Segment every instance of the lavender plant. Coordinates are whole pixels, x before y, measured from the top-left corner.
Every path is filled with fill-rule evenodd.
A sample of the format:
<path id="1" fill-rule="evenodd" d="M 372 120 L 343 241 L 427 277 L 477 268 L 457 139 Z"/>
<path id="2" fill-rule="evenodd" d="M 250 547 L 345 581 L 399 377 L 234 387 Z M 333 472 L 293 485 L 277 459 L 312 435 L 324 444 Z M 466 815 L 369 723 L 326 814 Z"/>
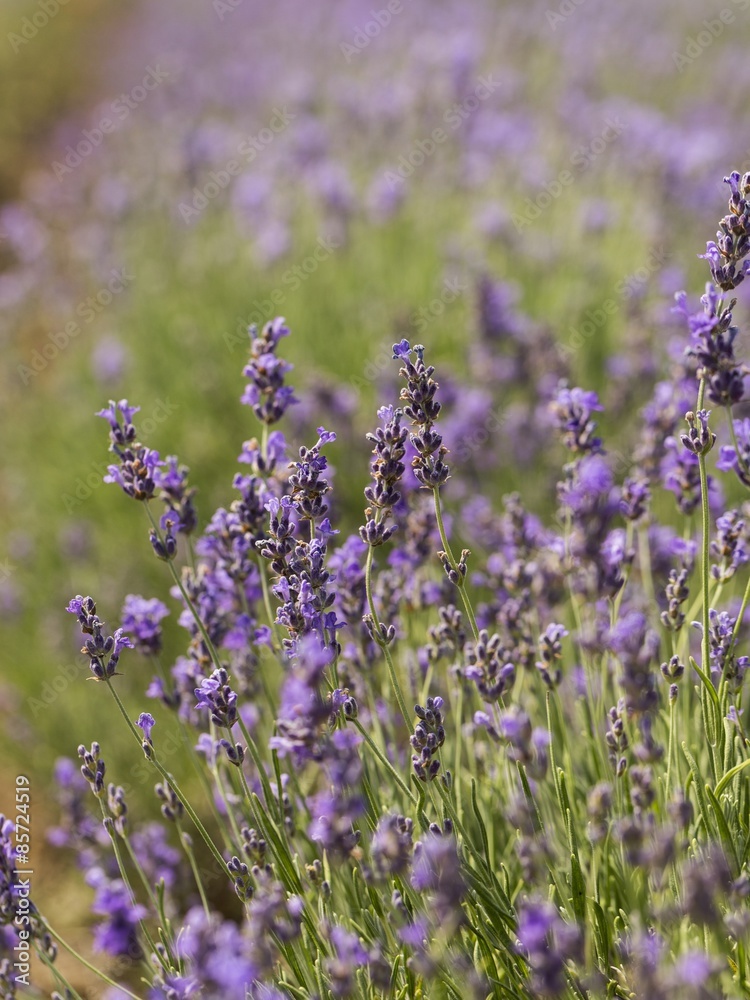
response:
<path id="1" fill-rule="evenodd" d="M 110 633 L 90 595 L 71 599 L 102 712 L 121 715 L 160 807 L 162 822 L 135 813 L 122 786 L 107 781 L 107 734 L 57 771 L 62 817 L 52 841 L 75 855 L 93 891 L 95 963 L 76 957 L 121 995 L 152 1000 L 199 997 L 274 1000 L 361 998 L 712 998 L 749 996 L 750 743 L 743 728 L 748 562 L 747 506 L 725 504 L 712 465 L 733 495 L 750 485 L 749 422 L 734 412 L 744 399 L 746 370 L 737 357 L 732 292 L 750 269 L 750 174 L 729 176 L 729 211 L 706 252 L 711 278 L 695 314 L 681 292 L 675 307 L 687 322 L 689 340 L 668 392 L 661 382 L 642 416 L 641 438 L 625 473 L 611 459 L 597 425 L 598 394 L 563 382 L 547 387 L 548 425 L 567 459 L 557 486 L 558 517 L 547 527 L 512 495 L 499 513 L 478 488 L 466 492 L 460 523 L 478 552 L 458 548 L 443 510 L 452 470 L 441 428 L 441 391 L 426 347 L 403 340 L 393 347 L 405 387 L 378 412 L 363 525 L 345 539 L 332 524 L 333 473 L 325 453 L 336 437 L 324 429 L 294 456 L 278 424 L 297 401 L 277 346 L 289 332 L 280 318 L 251 333 L 245 402 L 261 425 L 238 456 L 248 471 L 233 480 L 239 498 L 213 515 L 201 534 L 185 467 L 138 442 L 134 408 L 125 399 L 104 408 L 114 457 L 107 479 L 146 510 L 151 548 L 167 569 L 187 651 L 167 671 L 160 662 L 165 603 L 129 594 L 120 626 Z M 11 822 L 1 819 L 0 904 L 6 945 L 18 937 L 21 908 Z M 82 996 L 53 961 L 59 947 L 77 954 L 32 903 L 26 910 L 29 939 L 56 981 L 57 996 Z M 154 713 L 126 705 L 117 685 L 139 654 L 158 671 L 146 692 Z M 171 713 L 196 779 L 177 781 L 159 735 Z M 678 530 L 657 520 L 656 503 L 672 493 Z M 6 962 L 0 968 L 5 996 L 16 995 Z M 116 980 L 106 971 L 113 959 L 125 959 Z"/>

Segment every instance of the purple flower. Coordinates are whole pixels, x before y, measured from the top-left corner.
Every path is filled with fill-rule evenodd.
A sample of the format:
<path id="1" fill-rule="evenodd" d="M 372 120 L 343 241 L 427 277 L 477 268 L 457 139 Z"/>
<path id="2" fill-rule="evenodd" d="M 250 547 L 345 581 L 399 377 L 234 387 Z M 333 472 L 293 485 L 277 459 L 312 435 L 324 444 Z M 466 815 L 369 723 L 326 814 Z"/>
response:
<path id="1" fill-rule="evenodd" d="M 602 456 L 595 453 L 582 458 L 576 465 L 570 478 L 562 483 L 559 489 L 559 498 L 562 504 L 576 514 L 583 513 L 600 499 L 608 496 L 613 486 L 613 475 L 606 459 Z"/>
<path id="2" fill-rule="evenodd" d="M 586 391 L 578 387 L 570 389 L 565 382 L 561 381 L 549 406 L 555 425 L 561 433 L 564 445 L 576 454 L 595 454 L 601 451 L 601 439 L 595 436 L 596 424 L 591 417 L 592 413 L 603 410 L 595 391 Z"/>
<path id="3" fill-rule="evenodd" d="M 126 494 L 139 501 L 148 501 L 155 495 L 156 485 L 155 478 L 160 467 L 165 464 L 159 459 L 159 453 L 144 446 L 136 441 L 136 430 L 132 422 L 132 417 L 139 408 L 128 406 L 126 399 L 116 403 L 110 400 L 110 406 L 96 413 L 107 420 L 110 426 L 110 449 L 119 460 L 119 465 L 108 465 L 108 474 L 102 479 L 106 483 L 118 484 Z M 122 416 L 118 418 L 118 410 Z"/>
<path id="4" fill-rule="evenodd" d="M 357 973 L 361 968 L 366 967 L 374 984 L 382 989 L 388 988 L 390 977 L 390 969 L 383 960 L 379 947 L 375 945 L 369 949 L 364 947 L 357 934 L 348 931 L 336 924 L 330 931 L 330 938 L 335 950 L 335 957 L 326 962 L 326 968 L 331 979 L 332 991 L 337 1000 L 344 1000 L 354 995 Z"/>
<path id="5" fill-rule="evenodd" d="M 512 687 L 515 679 L 515 665 L 504 660 L 505 649 L 497 632 L 490 637 L 487 629 L 482 629 L 476 642 L 467 642 L 464 651 L 466 665 L 463 669 L 463 675 L 467 678 L 473 680 L 482 696 L 489 701 L 498 701 L 506 691 Z"/>
<path id="6" fill-rule="evenodd" d="M 110 400 L 108 407 L 98 411 L 95 415 L 103 418 L 107 420 L 112 431 L 122 435 L 124 444 L 129 438 L 128 429 L 132 427 L 132 419 L 135 414 L 140 411 L 140 406 L 130 406 L 127 400 L 124 399 L 117 402 Z M 130 439 L 131 441 L 134 436 L 134 432 Z"/>
<path id="7" fill-rule="evenodd" d="M 438 754 L 445 741 L 445 730 L 443 724 L 443 699 L 437 696 L 427 698 L 425 706 L 415 705 L 414 709 L 419 720 L 410 739 L 411 746 L 415 752 L 412 756 L 412 765 L 417 778 L 423 782 L 430 782 L 436 778 L 440 770 L 440 762 Z"/>
<path id="8" fill-rule="evenodd" d="M 403 460 L 406 450 L 407 429 L 401 425 L 403 411 L 389 406 L 378 409 L 378 416 L 384 424 L 368 435 L 366 439 L 374 444 L 371 472 L 373 482 L 365 488 L 365 497 L 369 505 L 365 510 L 366 522 L 358 531 L 363 542 L 371 546 L 381 545 L 389 539 L 396 530 L 396 526 L 386 524 L 401 496 L 396 488 L 406 469 Z"/>
<path id="9" fill-rule="evenodd" d="M 343 858 L 347 858 L 360 842 L 360 832 L 354 828 L 354 824 L 363 814 L 365 810 L 364 803 L 360 797 L 339 790 L 334 792 L 322 792 L 314 796 L 310 804 L 311 821 L 308 828 L 308 835 L 330 854 Z"/>
<path id="10" fill-rule="evenodd" d="M 141 826 L 130 835 L 131 845 L 138 860 L 153 885 L 157 885 L 162 879 L 168 888 L 179 884 L 181 877 L 181 864 L 183 857 L 180 851 L 169 843 L 165 826 L 159 822 L 150 822 Z"/>
<path id="11" fill-rule="evenodd" d="M 200 709 L 205 708 L 209 710 L 212 719 L 217 726 L 230 729 L 237 721 L 237 694 L 231 688 L 228 682 L 228 674 L 225 668 L 218 668 L 207 678 L 203 678 L 195 691 L 197 699 L 196 707 Z"/>
<path id="12" fill-rule="evenodd" d="M 213 913 L 209 918 L 199 906 L 188 911 L 183 921 L 183 930 L 178 939 L 177 948 L 179 957 L 183 961 L 187 976 L 193 977 L 198 985 L 194 996 L 221 997 L 225 1000 L 246 1000 L 254 983 L 262 976 L 262 966 L 253 955 L 252 936 L 243 934 L 242 930 L 233 922 Z M 256 947 L 262 947 L 260 939 Z"/>
<path id="13" fill-rule="evenodd" d="M 670 977 L 677 986 L 694 988 L 704 986 L 709 977 L 719 970 L 720 965 L 708 955 L 701 951 L 692 951 L 681 956 L 675 964 L 671 972 Z"/>
<path id="14" fill-rule="evenodd" d="M 275 354 L 280 340 L 290 332 L 281 316 L 265 324 L 259 335 L 256 325 L 249 326 L 251 342 L 251 355 L 248 363 L 243 370 L 243 374 L 250 380 L 241 399 L 243 403 L 252 407 L 258 419 L 267 425 L 278 422 L 289 406 L 297 402 L 293 388 L 284 384 L 285 375 L 293 369 L 293 365 L 284 361 Z"/>
<path id="15" fill-rule="evenodd" d="M 143 731 L 145 741 L 151 744 L 151 732 L 155 724 L 155 719 L 148 713 L 141 713 L 138 718 L 135 725 Z"/>
<path id="16" fill-rule="evenodd" d="M 412 820 L 401 815 L 389 814 L 380 819 L 371 841 L 371 855 L 376 877 L 383 880 L 404 874 L 410 865 L 413 851 L 413 825 Z"/>
<path id="17" fill-rule="evenodd" d="M 435 398 L 438 384 L 432 377 L 435 370 L 433 366 L 426 366 L 423 359 L 425 347 L 416 344 L 412 350 L 405 339 L 398 345 L 394 345 L 394 357 L 404 362 L 399 374 L 406 380 L 406 386 L 401 389 L 400 397 L 404 402 L 403 412 L 415 429 L 410 435 L 410 441 L 416 453 L 412 463 L 413 474 L 422 487 L 433 489 L 444 484 L 450 476 L 450 470 L 444 460 L 447 454 L 441 434 L 436 430 L 436 422 L 441 410 L 441 403 Z M 414 362 L 410 360 L 412 352 L 417 356 Z"/>
<path id="18" fill-rule="evenodd" d="M 148 912 L 145 907 L 132 901 L 128 889 L 120 879 L 110 881 L 100 869 L 95 869 L 86 880 L 97 889 L 92 908 L 93 912 L 105 918 L 95 929 L 94 938 L 94 949 L 115 956 L 126 956 L 137 959 L 143 954 L 138 938 L 137 930 L 140 921 L 146 917 Z"/>
<path id="19" fill-rule="evenodd" d="M 702 312 L 691 313 L 688 307 L 686 294 L 682 291 L 675 296 L 677 304 L 672 311 L 685 317 L 691 337 L 691 344 L 686 350 L 686 354 L 698 361 L 697 377 L 707 379 L 708 398 L 718 406 L 730 406 L 742 400 L 744 393 L 744 374 L 734 355 L 734 345 L 738 330 L 732 323 L 732 303 L 726 308 L 716 288 L 708 282 L 701 300 Z"/>
<path id="20" fill-rule="evenodd" d="M 129 638 L 123 634 L 123 628 L 116 629 L 113 635 L 107 635 L 104 631 L 104 623 L 98 618 L 94 601 L 89 597 L 84 598 L 79 595 L 70 601 L 66 609 L 68 612 L 76 615 L 81 626 L 85 641 L 81 652 L 88 656 L 90 668 L 95 679 L 106 680 L 117 674 L 116 668 L 122 651 L 127 648 L 133 648 L 133 644 Z"/>
<path id="21" fill-rule="evenodd" d="M 730 510 L 716 519 L 716 536 L 711 542 L 711 554 L 720 561 L 711 567 L 711 573 L 714 579 L 725 582 L 732 578 L 739 567 L 747 563 L 750 558 L 747 548 L 747 531 L 745 521 L 736 510 Z"/>
<path id="22" fill-rule="evenodd" d="M 729 176 L 724 178 L 724 182 L 730 186 L 732 192 L 729 203 L 730 214 L 726 215 L 720 222 L 720 228 L 716 235 L 716 241 L 707 242 L 706 253 L 698 256 L 709 261 L 713 281 L 723 291 L 732 290 L 740 284 L 750 269 L 750 261 L 742 260 L 750 251 L 750 204 L 747 197 L 750 192 L 750 174 L 746 173 L 741 177 L 738 171 L 733 171 Z"/>
<path id="23" fill-rule="evenodd" d="M 160 467 L 154 470 L 154 481 L 161 492 L 160 496 L 168 509 L 161 519 L 161 528 L 165 529 L 166 521 L 170 520 L 175 530 L 184 534 L 191 534 L 197 526 L 197 515 L 193 501 L 196 490 L 188 485 L 188 467 L 179 464 L 177 456 L 167 456 L 165 463 L 160 463 L 166 470 Z"/>
<path id="24" fill-rule="evenodd" d="M 527 900 L 520 906 L 517 933 L 522 952 L 527 956 L 531 971 L 532 987 L 538 994 L 547 997 L 563 996 L 566 988 L 565 973 L 566 962 L 581 957 L 582 937 L 577 925 L 566 924 L 551 903 L 538 900 Z"/>
<path id="25" fill-rule="evenodd" d="M 457 929 L 463 921 L 462 901 L 466 892 L 466 885 L 461 873 L 455 838 L 450 835 L 443 835 L 431 832 L 420 841 L 415 849 L 411 880 L 412 887 L 418 892 L 426 892 L 430 894 L 431 909 L 438 924 L 444 929 Z"/>
<path id="26" fill-rule="evenodd" d="M 131 634 L 134 641 L 134 648 L 143 655 L 157 654 L 161 651 L 162 639 L 162 630 L 159 622 L 170 613 L 167 607 L 157 598 L 148 599 L 139 595 L 129 594 L 125 599 L 122 610 L 122 626 L 124 631 Z"/>
<path id="27" fill-rule="evenodd" d="M 733 421 L 734 432 L 737 443 L 737 449 L 733 446 L 721 446 L 720 451 L 720 457 L 717 463 L 717 469 L 724 472 L 733 471 L 745 485 L 750 486 L 750 419 L 746 418 Z"/>

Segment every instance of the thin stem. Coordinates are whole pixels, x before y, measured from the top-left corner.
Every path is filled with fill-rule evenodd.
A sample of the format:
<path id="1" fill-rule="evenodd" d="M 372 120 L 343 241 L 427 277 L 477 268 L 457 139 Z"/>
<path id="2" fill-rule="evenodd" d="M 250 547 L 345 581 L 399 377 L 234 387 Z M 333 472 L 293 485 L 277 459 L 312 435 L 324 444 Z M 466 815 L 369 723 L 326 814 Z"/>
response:
<path id="1" fill-rule="evenodd" d="M 38 958 L 47 968 L 56 985 L 62 987 L 63 995 L 66 996 L 66 1000 L 85 1000 L 78 992 L 40 946 L 38 942 L 35 942 L 35 950 Z M 33 997 L 43 997 L 42 991 L 34 990 Z"/>
<path id="2" fill-rule="evenodd" d="M 652 607 L 656 607 L 656 598 L 653 583 L 650 548 L 647 525 L 643 529 L 638 531 L 638 550 L 642 584 L 649 602 Z"/>
<path id="3" fill-rule="evenodd" d="M 182 830 L 179 820 L 176 820 L 176 825 L 180 839 L 190 864 L 201 900 L 206 916 L 210 918 L 211 913 L 205 891 L 192 847 L 192 843 L 188 834 Z"/>
<path id="4" fill-rule="evenodd" d="M 669 713 L 669 727 L 668 750 L 668 756 L 666 778 L 665 800 L 669 802 L 671 786 L 671 775 L 674 747 L 674 728 L 675 700 L 670 698 Z"/>
<path id="5" fill-rule="evenodd" d="M 225 861 L 203 824 L 182 792 L 173 776 L 164 768 L 157 758 L 155 751 L 152 747 L 151 756 L 147 758 L 156 768 L 164 779 L 172 788 L 204 840 L 209 849 L 227 876 L 233 880 Z M 125 708 L 111 683 L 109 678 L 106 682 L 131 732 L 142 749 L 142 740 L 139 736 L 134 725 L 130 719 Z"/>
<path id="6" fill-rule="evenodd" d="M 242 718 L 238 714 L 238 724 L 256 768 L 263 790 L 266 801 L 266 807 L 270 813 L 274 806 L 276 801 L 273 795 L 269 779 L 262 761 L 257 745 L 248 730 Z M 283 817 L 280 817 L 281 822 L 283 826 Z"/>
<path id="7" fill-rule="evenodd" d="M 379 622 L 372 592 L 372 569 L 374 553 L 374 548 L 370 546 L 367 554 L 365 578 L 367 600 L 373 621 L 373 635 L 376 642 L 383 652 L 387 665 L 391 682 L 401 713 L 408 728 L 411 728 L 411 716 L 406 707 L 406 703 L 388 646 L 379 638 Z"/>
<path id="8" fill-rule="evenodd" d="M 417 803 L 411 791 L 398 773 L 369 735 L 358 720 L 354 719 L 353 724 L 362 736 L 369 747 L 381 763 L 389 772 L 399 787 L 410 800 L 413 803 Z"/>
<path id="9" fill-rule="evenodd" d="M 187 750 L 191 764 L 206 793 L 206 801 L 216 823 L 221 832 L 226 849 L 230 851 L 231 845 L 215 804 L 214 797 L 210 782 L 197 755 L 186 723 L 177 710 L 175 714 L 182 740 Z M 167 682 L 167 676 L 159 656 L 154 656 L 160 674 L 166 686 Z"/>
<path id="10" fill-rule="evenodd" d="M 127 890 L 132 907 L 136 907 L 138 902 L 127 872 L 117 840 L 117 835 L 113 824 L 106 824 L 122 880 Z M 143 918 L 139 918 L 139 925 L 142 933 L 153 955 L 157 957 L 165 971 L 169 972 L 169 968 L 165 963 L 163 957 L 157 949 L 154 941 L 147 927 Z M 104 802 L 100 798 L 100 803 L 104 820 L 109 819 Z"/>
<path id="11" fill-rule="evenodd" d="M 479 634 L 476 620 L 472 606 L 466 591 L 465 580 L 458 570 L 458 564 L 451 549 L 444 526 L 442 514 L 439 487 L 433 487 L 434 504 L 437 523 L 442 545 L 452 570 L 458 575 L 458 581 L 456 585 L 460 592 L 465 611 L 470 623 L 475 640 L 479 639 Z"/>
<path id="12" fill-rule="evenodd" d="M 173 560 L 167 558 L 166 562 L 173 579 L 180 592 L 185 603 L 192 615 L 200 632 L 207 650 L 215 666 L 220 669 L 221 663 L 216 650 L 194 605 L 186 590 L 181 578 L 174 565 Z M 149 507 L 147 502 L 144 506 L 148 517 L 157 536 L 161 538 L 158 526 Z"/>
<path id="13" fill-rule="evenodd" d="M 139 996 L 133 993 L 120 983 L 117 983 L 100 970 L 90 963 L 82 956 L 57 933 L 45 919 L 44 924 L 47 931 L 64 949 L 81 963 L 87 969 L 103 981 L 134 1000 L 143 1000 Z"/>
<path id="14" fill-rule="evenodd" d="M 702 617 L 703 631 L 701 647 L 702 651 L 702 669 L 710 677 L 710 641 L 709 637 L 710 583 L 709 563 L 710 559 L 710 516 L 705 455 L 698 455 L 701 490 L 702 546 L 701 581 L 702 585 Z M 702 408 L 703 398 L 705 390 L 705 379 L 701 379 L 698 400 L 698 410 Z"/>
<path id="15" fill-rule="evenodd" d="M 272 646 L 274 653 L 279 653 L 282 648 L 282 643 L 280 638 L 276 621 L 276 617 L 273 612 L 270 597 L 270 591 L 265 563 L 263 561 L 262 556 L 258 558 L 258 567 L 261 584 L 261 588 L 264 606 L 272 632 L 273 642 Z"/>

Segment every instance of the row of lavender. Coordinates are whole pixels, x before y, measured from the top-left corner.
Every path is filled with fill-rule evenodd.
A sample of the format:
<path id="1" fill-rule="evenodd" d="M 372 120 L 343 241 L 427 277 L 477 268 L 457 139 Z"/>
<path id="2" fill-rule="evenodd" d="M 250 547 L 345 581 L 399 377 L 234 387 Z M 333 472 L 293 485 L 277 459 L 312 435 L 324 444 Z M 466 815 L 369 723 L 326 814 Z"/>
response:
<path id="1" fill-rule="evenodd" d="M 0 212 L 5 248 L 0 300 L 7 310 L 2 339 L 33 335 L 34 323 L 74 312 L 83 295 L 122 265 L 127 235 L 154 215 L 173 227 L 170 240 L 181 246 L 193 226 L 210 218 L 222 220 L 224 241 L 234 225 L 261 265 L 291 256 L 300 219 L 313 212 L 318 230 L 344 239 L 358 219 L 377 225 L 395 215 L 426 186 L 433 192 L 461 191 L 468 218 L 462 226 L 470 242 L 499 240 L 513 247 L 523 233 L 524 253 L 545 262 L 565 249 L 534 223 L 566 189 L 557 179 L 567 167 L 571 182 L 612 167 L 618 184 L 647 191 L 637 208 L 637 224 L 658 238 L 666 215 L 704 204 L 720 154 L 734 134 L 747 72 L 744 56 L 745 2 L 735 0 L 712 36 L 699 0 L 670 12 L 641 3 L 636 17 L 612 4 L 550 6 L 543 2 L 498 11 L 494 4 L 443 4 L 439 11 L 401 2 L 383 24 L 366 3 L 342 2 L 317 10 L 291 1 L 272 7 L 245 0 L 221 9 L 192 9 L 176 29 L 172 19 L 144 9 L 125 28 L 110 65 L 112 97 L 59 124 L 45 163 L 26 179 L 23 198 Z M 570 209 L 578 229 L 598 232 L 617 224 L 620 208 L 602 185 Z M 637 51 L 643 92 L 601 87 L 607 72 L 629 73 L 629 51 Z M 720 100 L 711 103 L 701 82 L 708 65 Z M 555 104 L 539 101 L 539 88 L 560 95 Z M 668 111 L 656 99 L 675 92 Z M 749 151 L 738 146 L 730 154 L 746 158 Z"/>
<path id="2" fill-rule="evenodd" d="M 358 533 L 340 542 L 330 521 L 327 449 L 336 435 L 324 429 L 291 460 L 278 423 L 297 401 L 278 345 L 289 332 L 281 319 L 252 331 L 244 401 L 256 415 L 262 433 L 242 446 L 235 502 L 217 511 L 200 537 L 186 467 L 140 443 L 127 400 L 103 409 L 115 458 L 107 478 L 144 507 L 152 549 L 171 575 L 189 648 L 168 671 L 160 665 L 162 601 L 130 596 L 119 628 L 110 635 L 90 596 L 71 599 L 94 679 L 108 688 L 156 784 L 162 823 L 130 817 L 124 787 L 108 780 L 104 746 L 79 747 L 80 775 L 70 760 L 56 771 L 65 813 L 53 841 L 75 852 L 94 892 L 95 948 L 119 961 L 117 983 L 101 968 L 114 996 L 259 998 L 420 997 L 738 997 L 750 994 L 746 953 L 750 803 L 744 771 L 750 760 L 743 724 L 743 624 L 750 591 L 734 606 L 730 580 L 746 574 L 748 529 L 741 509 L 728 509 L 708 467 L 724 409 L 729 433 L 716 470 L 750 486 L 750 422 L 731 419 L 744 394 L 745 368 L 736 357 L 731 294 L 750 268 L 750 175 L 731 174 L 729 212 L 705 255 L 712 275 L 697 314 L 677 295 L 691 337 L 675 379 L 658 385 L 628 477 L 619 485 L 593 418 L 601 408 L 596 394 L 561 383 L 551 392 L 550 417 L 569 456 L 558 485 L 558 522 L 547 528 L 510 495 L 501 514 L 472 485 L 462 515 L 477 551 L 453 550 L 442 505 L 452 461 L 442 437 L 440 392 L 424 348 L 404 340 L 393 347 L 404 383 L 400 406 L 379 409 L 364 519 Z M 117 692 L 122 653 L 133 647 L 159 668 L 147 692 L 156 707 L 133 718 Z M 6 946 L 14 944 L 20 907 L 12 824 L 4 820 L 0 893 Z M 81 998 L 53 961 L 66 940 L 34 906 L 28 924 L 38 955 L 58 980 L 56 996 Z M 198 773 L 189 795 L 165 765 L 158 732 L 171 712 Z M 679 533 L 656 520 L 655 501 L 665 487 L 674 494 L 685 524 Z M 13 967 L 3 960 L 3 987 L 14 996 Z"/>

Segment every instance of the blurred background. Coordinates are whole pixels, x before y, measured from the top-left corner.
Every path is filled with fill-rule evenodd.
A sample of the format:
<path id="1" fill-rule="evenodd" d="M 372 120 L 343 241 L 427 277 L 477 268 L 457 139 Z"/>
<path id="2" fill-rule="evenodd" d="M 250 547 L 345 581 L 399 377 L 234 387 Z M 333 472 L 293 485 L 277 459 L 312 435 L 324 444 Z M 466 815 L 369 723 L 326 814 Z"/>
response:
<path id="1" fill-rule="evenodd" d="M 725 209 L 724 174 L 750 169 L 749 62 L 750 0 L 682 0 L 678 3 L 602 0 L 389 0 L 275 0 L 183 0 L 153 4 L 131 0 L 5 0 L 0 9 L 0 357 L 0 524 L 0 701 L 5 779 L 22 770 L 34 783 L 38 827 L 56 818 L 51 773 L 56 758 L 107 734 L 108 762 L 132 757 L 79 656 L 77 627 L 63 609 L 72 595 L 91 593 L 113 627 L 128 592 L 169 599 L 167 575 L 151 554 L 142 510 L 102 479 L 108 459 L 106 425 L 93 414 L 111 398 L 137 403 L 142 440 L 190 466 L 203 525 L 217 505 L 230 503 L 239 447 L 257 432 L 251 411 L 239 405 L 249 323 L 284 315 L 294 335 L 283 344 L 301 400 L 285 424 L 293 442 L 313 444 L 319 424 L 335 430 L 336 514 L 343 536 L 359 523 L 369 450 L 364 438 L 379 405 L 398 395 L 390 345 L 403 337 L 428 344 L 446 402 L 445 434 L 463 478 L 448 489 L 448 502 L 467 499 L 472 481 L 498 498 L 523 484 L 525 504 L 541 514 L 552 512 L 561 455 L 533 418 L 561 377 L 601 392 L 604 434 L 624 473 L 642 407 L 681 349 L 682 329 L 670 312 L 675 292 L 685 287 L 695 302 L 708 272 L 700 254 Z M 86 907 L 53 867 L 40 892 L 85 925 Z M 149 669 L 131 655 L 120 689 L 133 712 L 145 710 Z M 174 621 L 167 629 L 165 663 L 179 654 L 183 639 Z"/>

